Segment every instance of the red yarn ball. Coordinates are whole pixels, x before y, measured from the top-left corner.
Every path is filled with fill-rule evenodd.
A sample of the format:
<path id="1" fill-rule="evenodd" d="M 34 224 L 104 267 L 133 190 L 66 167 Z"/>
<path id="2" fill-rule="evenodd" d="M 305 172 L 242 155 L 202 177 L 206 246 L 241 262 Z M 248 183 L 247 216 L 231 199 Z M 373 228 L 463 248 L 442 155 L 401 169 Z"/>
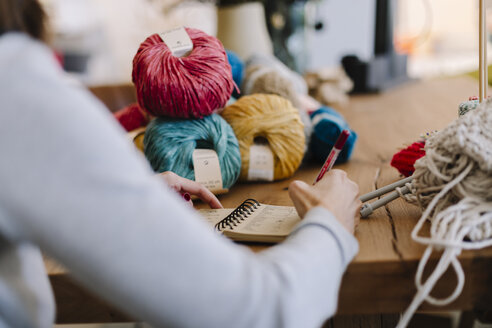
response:
<path id="1" fill-rule="evenodd" d="M 414 143 L 408 147 L 394 154 L 392 159 L 390 165 L 394 167 L 402 174 L 407 177 L 412 175 L 415 170 L 414 165 L 416 161 L 425 155 L 425 151 L 424 147 L 425 145 L 425 141 L 421 141 Z"/>
<path id="2" fill-rule="evenodd" d="M 196 29 L 185 28 L 193 43 L 193 49 L 187 57 L 175 57 L 158 34 L 151 35 L 140 46 L 133 60 L 133 67 L 132 78 L 135 85 L 139 104 L 155 116 L 165 116 L 185 118 L 202 118 L 225 106 L 235 86 L 230 65 L 222 43 L 216 38 Z"/>
<path id="3" fill-rule="evenodd" d="M 149 122 L 151 118 L 149 114 L 144 111 L 137 103 L 135 103 L 123 108 L 114 113 L 114 116 L 125 129 L 127 131 L 131 131 L 137 129 L 137 128 L 146 126 Z"/>

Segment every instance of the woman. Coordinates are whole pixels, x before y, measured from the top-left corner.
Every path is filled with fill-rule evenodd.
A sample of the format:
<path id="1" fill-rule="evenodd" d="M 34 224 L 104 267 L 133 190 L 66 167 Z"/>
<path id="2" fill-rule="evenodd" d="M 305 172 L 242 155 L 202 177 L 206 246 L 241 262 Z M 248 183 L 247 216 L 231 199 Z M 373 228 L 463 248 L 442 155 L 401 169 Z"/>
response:
<path id="1" fill-rule="evenodd" d="M 299 181 L 291 183 L 289 194 L 303 220 L 285 242 L 258 254 L 216 235 L 189 206 L 152 172 L 148 165 L 125 140 L 123 131 L 103 106 L 86 91 L 67 85 L 51 51 L 41 41 L 45 35 L 42 8 L 33 0 L 0 0 L 0 127 L 0 327 L 51 327 L 54 319 L 54 304 L 39 248 L 63 264 L 82 285 L 137 319 L 147 321 L 156 326 L 183 327 L 316 327 L 335 312 L 339 285 L 346 266 L 356 253 L 359 246 L 352 234 L 360 205 L 357 186 L 341 171 L 333 170 L 313 187 Z M 212 207 L 220 207 L 220 203 L 199 185 L 168 173 L 164 178 L 177 190 L 201 195 Z"/>

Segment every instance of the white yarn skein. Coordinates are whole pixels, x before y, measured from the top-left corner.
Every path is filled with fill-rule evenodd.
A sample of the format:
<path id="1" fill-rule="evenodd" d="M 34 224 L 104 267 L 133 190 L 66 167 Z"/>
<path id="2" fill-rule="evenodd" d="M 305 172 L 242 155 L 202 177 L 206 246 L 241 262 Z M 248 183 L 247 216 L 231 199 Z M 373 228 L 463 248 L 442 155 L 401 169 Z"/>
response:
<path id="1" fill-rule="evenodd" d="M 454 301 L 461 294 L 465 280 L 465 276 L 458 257 L 463 249 L 478 249 L 492 245 L 492 101 L 489 100 L 480 105 L 477 109 L 459 118 L 442 131 L 432 136 L 426 143 L 426 155 L 415 163 L 416 168 L 411 184 L 407 185 L 412 193 L 402 195 L 407 201 L 420 204 L 425 210 L 413 230 L 411 235 L 414 240 L 427 246 L 418 267 L 415 279 L 417 293 L 396 327 L 406 327 L 415 312 L 424 300 L 434 305 L 445 305 Z M 447 298 L 439 299 L 430 296 L 432 289 L 451 264 L 455 272 L 458 280 L 454 291 Z M 422 280 L 423 272 L 431 254 L 436 250 L 444 250 L 435 269 L 425 282 Z M 426 220 L 431 222 L 430 237 L 418 236 Z"/>

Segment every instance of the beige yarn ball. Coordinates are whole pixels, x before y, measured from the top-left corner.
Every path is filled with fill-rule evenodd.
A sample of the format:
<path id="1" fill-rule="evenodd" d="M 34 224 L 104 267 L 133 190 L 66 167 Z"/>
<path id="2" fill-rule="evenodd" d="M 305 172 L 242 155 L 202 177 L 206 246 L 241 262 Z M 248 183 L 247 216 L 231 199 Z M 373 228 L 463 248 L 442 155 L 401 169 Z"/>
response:
<path id="1" fill-rule="evenodd" d="M 257 65 L 247 67 L 243 81 L 242 89 L 245 95 L 262 93 L 265 94 L 275 94 L 287 99 L 292 103 L 294 107 L 298 108 L 299 102 L 293 83 L 284 75 L 273 69 L 265 66 Z"/>
<path id="2" fill-rule="evenodd" d="M 245 95 L 254 94 L 271 94 L 278 95 L 290 101 L 294 107 L 298 109 L 302 121 L 304 125 L 304 130 L 306 141 L 306 147 L 309 142 L 312 132 L 312 126 L 309 114 L 305 111 L 301 105 L 300 95 L 295 89 L 295 85 L 286 74 L 276 69 L 261 65 L 251 65 L 246 67 L 245 78 L 243 79 L 242 90 Z"/>

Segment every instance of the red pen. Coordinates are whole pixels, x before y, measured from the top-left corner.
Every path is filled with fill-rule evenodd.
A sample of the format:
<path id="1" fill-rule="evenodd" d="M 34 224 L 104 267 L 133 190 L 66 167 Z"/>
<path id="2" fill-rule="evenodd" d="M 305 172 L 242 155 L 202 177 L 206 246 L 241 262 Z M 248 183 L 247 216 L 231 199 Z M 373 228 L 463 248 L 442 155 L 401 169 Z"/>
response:
<path id="1" fill-rule="evenodd" d="M 337 139 L 327 158 L 316 179 L 314 183 L 313 184 L 317 182 L 323 177 L 325 173 L 331 169 L 335 162 L 338 156 L 347 140 L 350 135 L 350 131 L 348 130 L 343 130 Z"/>

